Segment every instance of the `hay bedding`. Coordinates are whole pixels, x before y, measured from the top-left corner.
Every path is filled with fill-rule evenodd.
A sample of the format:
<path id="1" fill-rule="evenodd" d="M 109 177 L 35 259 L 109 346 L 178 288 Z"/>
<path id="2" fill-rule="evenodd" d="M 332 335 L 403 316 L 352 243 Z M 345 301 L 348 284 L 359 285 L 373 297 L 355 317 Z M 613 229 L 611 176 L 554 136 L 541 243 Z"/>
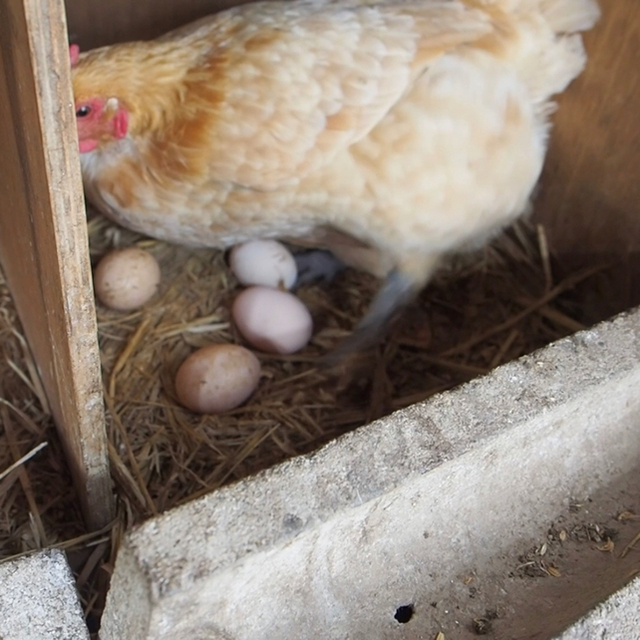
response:
<path id="1" fill-rule="evenodd" d="M 484 373 L 505 362 L 582 328 L 571 288 L 595 272 L 591 269 L 554 284 L 542 230 L 521 222 L 483 251 L 444 268 L 412 308 L 405 313 L 383 344 L 347 370 L 319 370 L 314 361 L 346 335 L 363 314 L 378 284 L 374 279 L 348 269 L 330 287 L 310 286 L 297 292 L 313 314 L 316 330 L 310 346 L 291 356 L 261 356 L 264 374 L 256 394 L 242 407 L 221 416 L 196 416 L 176 404 L 172 379 L 181 361 L 196 348 L 214 342 L 243 342 L 229 321 L 229 307 L 239 288 L 219 251 L 191 250 L 144 238 L 116 227 L 97 215 L 88 222 L 93 263 L 109 249 L 136 243 L 152 252 L 162 265 L 163 281 L 159 295 L 143 310 L 125 315 L 98 306 L 99 335 L 105 390 L 110 457 L 118 504 L 118 520 L 107 530 L 91 534 L 85 532 L 63 454 L 4 280 L 0 285 L 0 559 L 46 546 L 66 547 L 77 576 L 88 616 L 99 614 L 113 559 L 123 532 L 137 522 L 284 459 L 313 449 L 346 431 Z"/>

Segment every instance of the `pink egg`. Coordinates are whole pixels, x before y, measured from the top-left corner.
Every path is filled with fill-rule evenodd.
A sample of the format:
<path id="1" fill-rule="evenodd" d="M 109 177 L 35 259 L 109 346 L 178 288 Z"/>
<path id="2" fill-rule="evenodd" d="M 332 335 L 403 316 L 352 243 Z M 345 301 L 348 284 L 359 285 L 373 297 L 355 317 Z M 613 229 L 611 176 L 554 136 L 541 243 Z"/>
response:
<path id="1" fill-rule="evenodd" d="M 197 413 L 221 413 L 237 407 L 247 400 L 257 387 L 261 371 L 259 360 L 253 353 L 241 346 L 225 344 L 227 345 L 212 345 L 201 348 L 190 355 L 182 364 L 178 370 L 175 381 L 176 393 L 181 404 Z"/>
<path id="2" fill-rule="evenodd" d="M 313 327 L 311 315 L 305 305 L 293 294 L 281 290 L 260 286 L 246 288 L 235 300 L 232 309 L 232 315 L 238 329 L 248 342 L 266 352 L 284 354 L 293 353 L 303 348 L 311 338 Z"/>

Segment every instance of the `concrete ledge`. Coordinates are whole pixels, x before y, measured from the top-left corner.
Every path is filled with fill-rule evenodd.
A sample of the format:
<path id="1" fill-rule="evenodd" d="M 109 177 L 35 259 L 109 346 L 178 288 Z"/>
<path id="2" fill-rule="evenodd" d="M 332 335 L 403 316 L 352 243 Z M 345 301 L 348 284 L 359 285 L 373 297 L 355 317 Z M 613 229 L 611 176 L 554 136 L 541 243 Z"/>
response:
<path id="1" fill-rule="evenodd" d="M 0 640 L 89 640 L 89 634 L 85 624 L 74 580 L 63 552 L 55 550 L 48 550 L 0 564 Z"/>
<path id="2" fill-rule="evenodd" d="M 439 631 L 421 611 L 455 588 L 452 578 L 473 567 L 479 571 L 499 554 L 544 534 L 552 518 L 567 508 L 571 496 L 585 495 L 637 468 L 640 457 L 640 314 L 636 311 L 559 342 L 459 388 L 402 411 L 338 439 L 315 454 L 300 457 L 151 520 L 129 534 L 119 552 L 103 621 L 100 640 L 221 639 L 225 640 L 431 638 Z M 393 616 L 398 607 L 411 602 L 416 614 L 404 625 Z M 465 637 L 460 630 L 443 629 L 447 639 Z"/>

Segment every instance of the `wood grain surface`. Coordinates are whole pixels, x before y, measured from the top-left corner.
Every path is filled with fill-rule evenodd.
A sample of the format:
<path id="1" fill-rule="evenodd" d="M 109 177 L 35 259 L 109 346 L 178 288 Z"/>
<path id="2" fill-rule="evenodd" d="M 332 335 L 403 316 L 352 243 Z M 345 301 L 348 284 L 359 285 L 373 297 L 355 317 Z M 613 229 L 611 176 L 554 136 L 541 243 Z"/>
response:
<path id="1" fill-rule="evenodd" d="M 96 322 L 89 259 L 85 213 L 78 158 L 62 0 L 3 0 L 0 4 L 0 205 L 0 258 L 63 441 L 89 524 L 96 528 L 105 525 L 112 517 L 112 495 L 108 464 Z"/>
<path id="2" fill-rule="evenodd" d="M 539 194 L 535 204 L 536 214 L 545 225 L 551 249 L 562 272 L 597 262 L 612 264 L 612 268 L 600 284 L 599 300 L 592 302 L 602 307 L 584 315 L 586 320 L 594 321 L 640 303 L 640 3 L 636 0 L 599 0 L 603 15 L 594 29 L 584 36 L 589 56 L 586 70 L 558 100 L 559 108 L 555 115 L 550 147 Z"/>
<path id="3" fill-rule="evenodd" d="M 231 6 L 242 4 L 239 0 L 172 0 L 164 2 L 155 2 L 151 0 L 112 0 L 108 3 L 97 0 L 66 0 L 69 33 L 71 41 L 78 43 L 82 49 L 91 48 L 117 42 L 139 39 L 147 39 L 161 35 L 172 29 L 204 16 Z"/>

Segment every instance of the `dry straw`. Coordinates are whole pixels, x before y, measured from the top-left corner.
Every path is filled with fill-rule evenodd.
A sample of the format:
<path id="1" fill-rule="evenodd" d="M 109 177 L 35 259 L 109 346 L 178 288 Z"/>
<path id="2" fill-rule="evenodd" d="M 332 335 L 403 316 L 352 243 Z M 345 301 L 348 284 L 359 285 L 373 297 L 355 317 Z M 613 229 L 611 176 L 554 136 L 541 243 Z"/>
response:
<path id="1" fill-rule="evenodd" d="M 123 533 L 137 522 L 294 455 L 311 451 L 346 431 L 480 375 L 505 362 L 582 328 L 573 288 L 594 274 L 596 267 L 555 282 L 543 228 L 522 223 L 502 236 L 491 246 L 444 269 L 379 347 L 344 369 L 326 371 L 316 367 L 316 359 L 349 333 L 367 307 L 378 283 L 373 278 L 351 271 L 343 272 L 331 286 L 311 286 L 298 292 L 314 316 L 315 332 L 311 345 L 291 357 L 260 355 L 264 372 L 257 393 L 243 406 L 222 416 L 196 416 L 176 404 L 173 377 L 178 366 L 193 349 L 211 343 L 243 343 L 229 319 L 230 304 L 239 289 L 219 251 L 178 248 L 126 232 L 95 216 L 89 222 L 92 258 L 94 262 L 109 249 L 136 244 L 151 251 L 162 265 L 163 281 L 159 296 L 143 310 L 125 315 L 97 306 L 111 467 L 118 501 L 118 519 L 103 532 L 86 533 L 45 398 L 4 280 L 0 284 L 0 559 L 49 545 L 67 549 L 90 617 L 100 612 L 114 556 Z"/>

